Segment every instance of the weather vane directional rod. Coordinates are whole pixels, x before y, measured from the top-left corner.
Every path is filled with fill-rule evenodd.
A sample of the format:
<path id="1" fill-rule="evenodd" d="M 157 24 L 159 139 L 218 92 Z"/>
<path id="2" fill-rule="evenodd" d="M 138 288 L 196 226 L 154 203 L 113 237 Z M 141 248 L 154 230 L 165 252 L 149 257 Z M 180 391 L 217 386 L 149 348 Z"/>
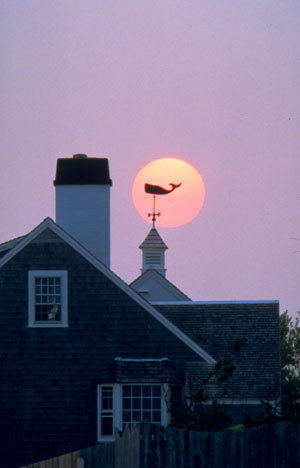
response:
<path id="1" fill-rule="evenodd" d="M 160 212 L 158 213 L 155 212 L 155 204 L 156 196 L 154 193 L 153 198 L 153 213 L 148 213 L 148 217 L 152 216 L 153 228 L 155 228 L 155 225 L 156 217 L 158 217 L 162 214 Z"/>

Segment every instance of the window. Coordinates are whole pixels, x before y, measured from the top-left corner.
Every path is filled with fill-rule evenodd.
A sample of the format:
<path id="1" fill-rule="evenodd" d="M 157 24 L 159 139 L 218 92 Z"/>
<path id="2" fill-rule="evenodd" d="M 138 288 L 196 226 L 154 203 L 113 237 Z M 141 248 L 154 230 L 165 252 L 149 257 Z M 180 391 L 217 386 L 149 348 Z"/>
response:
<path id="1" fill-rule="evenodd" d="M 114 434 L 114 426 L 123 431 L 127 425 L 131 428 L 134 422 L 146 421 L 166 425 L 168 421 L 166 399 L 168 385 L 155 384 L 151 385 L 141 384 L 127 385 L 115 384 L 113 385 L 103 385 L 99 386 L 98 401 L 98 415 L 99 419 L 98 426 L 98 440 L 113 440 Z"/>
<path id="2" fill-rule="evenodd" d="M 123 431 L 127 424 L 131 429 L 133 422 L 137 422 L 146 420 L 153 423 L 161 423 L 161 385 L 123 385 L 122 390 L 122 419 Z"/>
<path id="3" fill-rule="evenodd" d="M 40 327 L 51 327 L 67 326 L 67 271 L 48 270 L 50 271 L 38 270 L 35 271 L 29 271 L 28 298 L 29 296 L 29 326 Z"/>
<path id="4" fill-rule="evenodd" d="M 105 437 L 113 435 L 113 388 L 109 386 L 103 386 L 101 389 L 101 435 Z"/>

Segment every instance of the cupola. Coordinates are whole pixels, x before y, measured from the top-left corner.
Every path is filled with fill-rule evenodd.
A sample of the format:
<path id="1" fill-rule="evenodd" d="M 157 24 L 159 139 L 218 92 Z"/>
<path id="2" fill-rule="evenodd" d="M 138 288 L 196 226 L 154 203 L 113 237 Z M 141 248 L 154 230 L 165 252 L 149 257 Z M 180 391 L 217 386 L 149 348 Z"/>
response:
<path id="1" fill-rule="evenodd" d="M 76 154 L 71 158 L 61 158 L 57 160 L 56 175 L 54 182 L 56 194 L 56 222 L 107 266 L 110 267 L 110 190 L 112 183 L 109 173 L 109 166 L 108 159 L 104 158 L 96 158 L 88 157 L 84 154 Z"/>
<path id="2" fill-rule="evenodd" d="M 166 276 L 165 261 L 165 252 L 168 248 L 162 239 L 155 227 L 152 227 L 150 231 L 147 236 L 143 242 L 139 247 L 142 251 L 143 255 L 142 262 L 142 266 L 141 273 L 143 273 L 147 270 L 156 270 L 165 277 Z"/>

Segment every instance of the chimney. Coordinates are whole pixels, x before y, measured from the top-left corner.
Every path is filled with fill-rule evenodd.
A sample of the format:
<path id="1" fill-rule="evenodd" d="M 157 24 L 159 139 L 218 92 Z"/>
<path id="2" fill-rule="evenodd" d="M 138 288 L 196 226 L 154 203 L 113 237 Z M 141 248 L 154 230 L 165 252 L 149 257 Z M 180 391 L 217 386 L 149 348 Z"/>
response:
<path id="1" fill-rule="evenodd" d="M 83 154 L 77 154 L 70 158 L 61 158 L 57 160 L 56 175 L 54 182 L 56 193 L 56 222 L 60 226 L 91 252 L 110 269 L 110 188 L 112 184 L 109 173 L 109 166 L 108 159 L 102 158 L 90 158 Z"/>

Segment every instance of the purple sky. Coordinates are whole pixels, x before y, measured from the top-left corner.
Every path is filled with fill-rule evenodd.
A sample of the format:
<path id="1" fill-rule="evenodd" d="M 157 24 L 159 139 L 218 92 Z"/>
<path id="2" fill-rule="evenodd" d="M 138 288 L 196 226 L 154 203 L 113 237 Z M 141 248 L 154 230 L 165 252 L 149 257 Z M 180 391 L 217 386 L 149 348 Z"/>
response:
<path id="1" fill-rule="evenodd" d="M 54 179 L 56 159 L 82 152 L 92 156 L 109 157 L 112 180 L 112 269 L 128 282 L 140 274 L 141 253 L 138 247 L 151 227 L 136 212 L 131 199 L 131 186 L 137 172 L 151 160 L 168 155 L 183 159 L 196 167 L 203 177 L 206 187 L 206 201 L 198 217 L 183 227 L 158 230 L 170 249 L 166 253 L 167 277 L 194 300 L 280 300 L 282 311 L 288 308 L 291 315 L 300 309 L 300 242 L 291 238 L 300 238 L 300 143 L 299 120 L 300 98 L 300 0 L 255 0 L 251 1 L 177 0 L 2 0 L 0 4 L 1 104 L 0 243 L 26 233 L 47 216 L 55 217 Z"/>

